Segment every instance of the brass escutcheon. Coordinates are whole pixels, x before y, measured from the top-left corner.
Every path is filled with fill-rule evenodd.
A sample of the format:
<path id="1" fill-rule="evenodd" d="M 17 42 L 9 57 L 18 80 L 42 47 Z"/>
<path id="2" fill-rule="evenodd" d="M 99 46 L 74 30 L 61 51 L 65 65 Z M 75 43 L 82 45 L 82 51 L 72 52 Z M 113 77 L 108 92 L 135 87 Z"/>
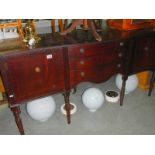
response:
<path id="1" fill-rule="evenodd" d="M 85 49 L 84 51 L 84 48 L 80 48 L 80 52 L 83 53 L 84 53 Z"/>
<path id="2" fill-rule="evenodd" d="M 39 67 L 35 67 L 35 72 L 39 73 L 41 70 Z"/>

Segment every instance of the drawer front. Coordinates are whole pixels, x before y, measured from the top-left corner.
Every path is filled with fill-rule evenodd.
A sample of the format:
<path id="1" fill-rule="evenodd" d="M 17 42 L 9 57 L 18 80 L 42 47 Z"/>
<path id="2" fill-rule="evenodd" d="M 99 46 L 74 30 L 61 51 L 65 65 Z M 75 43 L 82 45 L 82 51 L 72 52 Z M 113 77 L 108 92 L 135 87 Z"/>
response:
<path id="1" fill-rule="evenodd" d="M 73 87 L 77 85 L 78 83 L 83 82 L 91 82 L 98 83 L 106 81 L 106 80 L 112 76 L 117 73 L 122 73 L 122 67 L 120 63 L 118 62 L 116 62 L 114 63 L 102 66 L 96 67 L 97 68 L 87 69 L 75 70 L 71 70 L 70 75 L 71 87 Z"/>
<path id="2" fill-rule="evenodd" d="M 97 55 L 106 55 L 104 56 L 115 53 L 116 52 L 120 52 L 122 47 L 124 46 L 124 43 L 122 42 L 109 42 L 107 43 L 98 43 L 91 45 L 93 44 L 80 45 L 70 46 L 68 49 L 69 57 L 77 58 L 81 58 L 82 56 L 82 58 L 89 57 Z"/>
<path id="3" fill-rule="evenodd" d="M 73 70 L 89 69 L 98 67 L 99 66 L 104 65 L 118 61 L 120 61 L 120 62 L 124 60 L 122 60 L 123 54 L 124 53 L 116 53 L 116 52 L 112 54 L 108 54 L 106 55 L 102 54 L 101 56 L 96 55 L 91 57 L 81 58 L 71 58 L 69 61 L 70 69 Z"/>
<path id="4" fill-rule="evenodd" d="M 60 91 L 64 89 L 64 78 L 63 59 L 61 51 L 61 49 L 50 49 L 42 51 L 21 54 L 14 56 L 7 56 L 5 59 L 5 67 L 7 64 L 6 70 L 8 78 L 9 81 L 12 88 L 12 92 L 15 94 L 9 94 L 14 96 L 16 103 L 26 100 L 44 95 L 49 93 L 54 92 Z"/>
<path id="5" fill-rule="evenodd" d="M 155 39 L 149 38 L 145 38 L 147 39 L 139 40 L 137 43 L 136 47 L 136 51 L 134 53 L 133 71 L 133 72 L 137 72 L 145 70 L 148 70 L 154 68 L 155 70 Z"/>

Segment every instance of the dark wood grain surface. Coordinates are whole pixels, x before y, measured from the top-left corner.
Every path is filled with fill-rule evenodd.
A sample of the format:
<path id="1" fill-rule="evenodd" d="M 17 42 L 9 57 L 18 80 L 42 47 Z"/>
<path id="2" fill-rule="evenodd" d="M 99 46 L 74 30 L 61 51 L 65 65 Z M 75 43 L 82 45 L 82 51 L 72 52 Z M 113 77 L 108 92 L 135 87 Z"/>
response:
<path id="1" fill-rule="evenodd" d="M 100 83 L 105 81 L 117 73 L 121 73 L 123 76 L 123 85 L 121 92 L 120 105 L 122 105 L 124 96 L 125 86 L 128 76 L 143 71 L 148 70 L 155 71 L 155 31 L 152 29 L 139 30 L 126 32 L 109 29 L 98 32 L 102 37 L 102 42 L 97 42 L 90 32 L 91 31 L 77 30 L 65 36 L 62 36 L 58 33 L 40 35 L 41 40 L 33 49 L 29 49 L 20 39 L 11 39 L 0 41 L 0 71 L 9 102 L 9 105 L 15 117 L 15 120 L 21 134 L 25 133 L 24 132 L 21 120 L 19 115 L 20 111 L 19 105 L 34 99 L 57 93 L 63 93 L 67 112 L 67 122 L 71 123 L 70 110 L 70 90 L 82 82 L 87 82 Z"/>

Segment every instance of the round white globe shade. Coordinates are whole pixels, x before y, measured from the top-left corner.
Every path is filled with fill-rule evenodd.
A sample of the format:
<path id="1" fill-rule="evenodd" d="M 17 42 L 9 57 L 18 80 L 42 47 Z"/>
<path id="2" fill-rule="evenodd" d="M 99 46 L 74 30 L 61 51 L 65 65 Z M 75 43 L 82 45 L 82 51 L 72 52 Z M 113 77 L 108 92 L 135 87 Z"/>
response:
<path id="1" fill-rule="evenodd" d="M 47 96 L 49 97 L 46 97 L 38 99 L 32 101 L 27 103 L 27 111 L 29 115 L 30 115 L 32 119 L 43 122 L 46 121 L 54 114 L 56 107 L 55 101 L 53 97 L 51 96 Z"/>
<path id="2" fill-rule="evenodd" d="M 87 109 L 91 112 L 94 112 L 101 107 L 104 101 L 104 96 L 103 94 L 99 89 L 95 88 L 89 88 L 85 90 L 82 96 L 82 101 L 86 108 L 89 108 Z"/>
<path id="3" fill-rule="evenodd" d="M 126 94 L 127 94 L 133 91 L 137 88 L 138 84 L 138 79 L 136 75 L 135 74 L 130 76 L 129 76 L 127 80 L 126 79 L 125 93 Z M 117 74 L 115 81 L 117 88 L 121 90 L 123 81 L 122 79 L 122 75 L 121 74 Z"/>

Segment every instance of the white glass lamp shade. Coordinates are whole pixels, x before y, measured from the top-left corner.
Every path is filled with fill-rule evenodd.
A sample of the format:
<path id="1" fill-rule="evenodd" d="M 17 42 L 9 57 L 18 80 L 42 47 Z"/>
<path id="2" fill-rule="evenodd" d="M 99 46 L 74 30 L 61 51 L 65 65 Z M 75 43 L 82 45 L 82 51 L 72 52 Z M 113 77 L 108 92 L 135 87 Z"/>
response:
<path id="1" fill-rule="evenodd" d="M 104 101 L 104 96 L 103 94 L 99 89 L 95 88 L 89 88 L 85 90 L 82 96 L 82 101 L 86 108 L 89 108 L 87 109 L 91 112 L 94 112 L 101 107 Z"/>
<path id="2" fill-rule="evenodd" d="M 125 93 L 126 94 L 127 94 L 133 91 L 137 88 L 138 84 L 138 79 L 136 75 L 135 74 L 130 76 L 129 76 L 127 80 L 126 79 Z M 122 76 L 121 74 L 117 74 L 115 81 L 117 88 L 121 90 L 122 86 L 122 81 L 123 83 Z"/>
<path id="3" fill-rule="evenodd" d="M 54 113 L 56 108 L 55 101 L 52 96 L 47 96 L 49 97 L 46 97 L 38 99 L 32 101 L 27 103 L 27 110 L 28 114 L 32 117 L 32 119 L 43 122 L 48 120 Z"/>

